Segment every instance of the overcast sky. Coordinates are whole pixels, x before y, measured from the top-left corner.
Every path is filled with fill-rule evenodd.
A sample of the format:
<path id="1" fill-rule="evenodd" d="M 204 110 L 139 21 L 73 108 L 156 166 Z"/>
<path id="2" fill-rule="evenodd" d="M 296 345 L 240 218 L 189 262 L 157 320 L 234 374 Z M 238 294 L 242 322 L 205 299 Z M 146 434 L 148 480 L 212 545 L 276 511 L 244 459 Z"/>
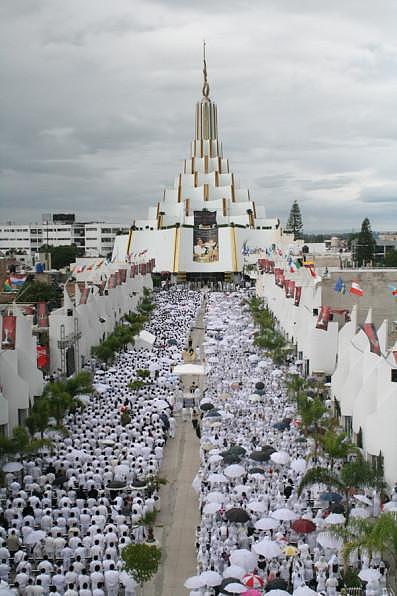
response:
<path id="1" fill-rule="evenodd" d="M 206 37 L 211 98 L 218 103 L 219 126 L 225 154 L 242 187 L 248 186 L 256 203 L 266 205 L 268 216 L 279 216 L 284 224 L 294 198 L 300 203 L 305 230 L 347 230 L 358 227 L 364 217 L 369 216 L 373 229 L 397 229 L 397 4 L 396 0 L 157 0 L 0 0 L 0 220 L 37 221 L 44 212 L 76 211 L 80 219 L 89 218 L 128 222 L 146 213 L 146 208 L 161 198 L 163 187 L 171 185 L 189 151 L 194 121 L 194 104 L 201 96 L 202 39 Z"/>

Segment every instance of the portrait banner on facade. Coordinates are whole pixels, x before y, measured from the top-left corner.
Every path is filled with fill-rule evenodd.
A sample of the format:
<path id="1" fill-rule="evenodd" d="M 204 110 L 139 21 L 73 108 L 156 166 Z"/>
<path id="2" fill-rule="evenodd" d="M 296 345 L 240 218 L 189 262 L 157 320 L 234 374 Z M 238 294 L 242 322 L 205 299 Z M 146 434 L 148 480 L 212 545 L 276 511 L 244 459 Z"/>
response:
<path id="1" fill-rule="evenodd" d="M 328 306 L 321 306 L 316 325 L 316 328 L 322 330 L 327 331 L 328 327 L 328 325 L 331 313 L 331 308 Z"/>
<path id="2" fill-rule="evenodd" d="M 81 292 L 79 305 L 82 305 L 87 303 L 88 297 L 90 292 L 90 288 L 88 287 L 84 287 Z"/>
<path id="3" fill-rule="evenodd" d="M 47 346 L 37 345 L 37 367 L 42 370 L 47 368 L 49 364 L 49 355 L 48 348 Z"/>
<path id="4" fill-rule="evenodd" d="M 381 356 L 381 351 L 379 342 L 376 329 L 374 323 L 366 323 L 361 326 L 363 331 L 366 335 L 369 341 L 370 345 L 370 351 L 376 355 Z"/>
<path id="5" fill-rule="evenodd" d="M 295 290 L 294 301 L 295 306 L 299 306 L 301 297 L 302 289 L 302 287 L 300 286 L 295 286 Z"/>
<path id="6" fill-rule="evenodd" d="M 200 263 L 210 263 L 219 261 L 219 247 L 218 228 L 216 222 L 216 212 L 214 212 L 203 210 L 203 211 L 194 211 L 193 245 L 193 261 Z"/>
<path id="7" fill-rule="evenodd" d="M 2 337 L 1 348 L 4 350 L 14 350 L 16 343 L 16 316 L 12 315 L 3 315 L 2 324 Z"/>
<path id="8" fill-rule="evenodd" d="M 38 327 L 42 328 L 46 328 L 49 326 L 48 313 L 47 303 L 45 302 L 41 302 L 37 304 L 37 319 Z"/>

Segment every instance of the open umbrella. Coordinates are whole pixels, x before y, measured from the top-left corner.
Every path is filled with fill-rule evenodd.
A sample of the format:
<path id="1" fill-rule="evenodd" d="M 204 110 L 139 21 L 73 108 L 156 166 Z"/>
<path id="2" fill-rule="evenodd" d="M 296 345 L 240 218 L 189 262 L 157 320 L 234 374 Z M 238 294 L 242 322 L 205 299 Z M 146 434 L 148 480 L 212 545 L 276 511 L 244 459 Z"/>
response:
<path id="1" fill-rule="evenodd" d="M 384 505 L 383 510 L 386 512 L 397 512 L 397 502 L 393 501 L 389 501 Z"/>
<path id="2" fill-rule="evenodd" d="M 5 473 L 12 473 L 21 471 L 23 469 L 23 465 L 19 462 L 8 462 L 2 467 L 2 471 Z"/>
<path id="3" fill-rule="evenodd" d="M 236 565 L 243 568 L 248 572 L 252 571 L 256 567 L 257 563 L 257 558 L 256 554 L 246 549 L 237 549 L 232 551 L 230 555 L 230 562 L 232 565 Z"/>
<path id="4" fill-rule="evenodd" d="M 254 501 L 250 501 L 247 505 L 247 508 L 255 512 L 263 513 L 266 509 L 266 506 L 264 502 L 263 501 L 253 500 Z"/>
<path id="5" fill-rule="evenodd" d="M 298 519 L 298 515 L 294 512 L 291 510 L 287 508 L 280 508 L 270 513 L 270 516 L 281 521 L 294 521 Z"/>
<path id="6" fill-rule="evenodd" d="M 264 462 L 269 461 L 270 457 L 271 454 L 267 452 L 259 450 L 255 451 L 253 451 L 249 456 L 249 458 L 255 461 L 260 462 Z"/>
<path id="7" fill-rule="evenodd" d="M 302 534 L 306 534 L 315 531 L 316 527 L 316 526 L 311 520 L 305 519 L 296 519 L 291 525 L 292 529 L 294 529 L 296 533 Z"/>
<path id="8" fill-rule="evenodd" d="M 290 461 L 290 468 L 296 472 L 301 473 L 305 472 L 307 464 L 306 463 L 305 459 L 301 458 L 297 458 Z"/>
<path id="9" fill-rule="evenodd" d="M 268 583 L 265 589 L 267 594 L 269 594 L 269 596 L 290 596 L 290 593 L 287 591 L 283 589 L 273 588 L 269 590 L 268 591 L 268 586 L 269 584 Z M 274 581 L 278 581 L 278 580 L 274 580 Z M 280 580 L 280 581 L 284 581 L 282 580 Z"/>
<path id="10" fill-rule="evenodd" d="M 325 524 L 328 525 L 336 525 L 344 523 L 346 519 L 344 515 L 339 513 L 331 513 L 325 520 Z"/>
<path id="11" fill-rule="evenodd" d="M 363 581 L 367 582 L 374 581 L 378 580 L 380 577 L 380 573 L 377 569 L 369 568 L 362 568 L 358 574 L 359 578 Z"/>
<path id="12" fill-rule="evenodd" d="M 302 585 L 293 591 L 293 596 L 317 596 L 317 592 L 313 590 L 306 585 Z"/>
<path id="13" fill-rule="evenodd" d="M 317 535 L 316 541 L 324 548 L 335 549 L 340 549 L 343 543 L 342 538 L 334 535 L 328 532 L 322 532 Z"/>
<path id="14" fill-rule="evenodd" d="M 371 506 L 372 504 L 372 503 L 371 499 L 364 495 L 360 494 L 356 494 L 355 493 L 354 498 L 367 505 Z"/>
<path id="15" fill-rule="evenodd" d="M 229 478 L 237 478 L 245 474 L 246 472 L 245 468 L 242 466 L 238 464 L 234 464 L 229 466 L 224 469 L 224 474 Z"/>
<path id="16" fill-rule="evenodd" d="M 243 585 L 237 582 L 234 582 L 229 584 L 224 588 L 224 592 L 232 594 L 241 594 L 246 591 L 246 586 Z"/>
<path id="17" fill-rule="evenodd" d="M 262 596 L 262 592 L 256 589 L 249 589 L 249 590 L 242 593 L 242 596 Z"/>
<path id="18" fill-rule="evenodd" d="M 260 519 L 255 523 L 255 529 L 267 531 L 265 530 L 272 530 L 278 527 L 279 525 L 279 521 L 273 518 L 269 517 L 265 517 Z"/>
<path id="19" fill-rule="evenodd" d="M 272 580 L 270 580 L 266 585 L 265 590 L 268 594 L 270 592 L 272 596 L 285 596 L 282 594 L 276 594 L 275 591 L 279 592 L 280 591 L 286 591 L 288 587 L 288 585 L 287 581 L 281 578 L 276 578 Z"/>
<path id="20" fill-rule="evenodd" d="M 215 407 L 213 403 L 210 402 L 200 403 L 200 409 L 203 411 L 209 411 L 211 410 Z"/>
<path id="21" fill-rule="evenodd" d="M 238 580 L 241 580 L 244 575 L 246 574 L 246 570 L 244 568 L 237 565 L 232 564 L 224 569 L 223 574 L 224 578 L 238 578 Z"/>
<path id="22" fill-rule="evenodd" d="M 229 509 L 225 512 L 225 516 L 227 520 L 235 523 L 245 523 L 250 520 L 250 516 L 249 515 L 244 509 L 238 508 L 232 508 L 230 509 Z"/>
<path id="23" fill-rule="evenodd" d="M 259 467 L 253 467 L 248 470 L 248 474 L 265 474 L 265 470 L 263 468 Z"/>
<path id="24" fill-rule="evenodd" d="M 212 454 L 214 455 L 210 455 L 210 456 L 208 459 L 208 463 L 211 464 L 219 463 L 219 462 L 223 461 L 223 457 L 219 454 Z"/>
<path id="25" fill-rule="evenodd" d="M 257 554 L 262 556 L 267 559 L 275 558 L 281 555 L 282 553 L 281 549 L 278 543 L 269 539 L 270 538 L 266 538 L 258 542 L 253 543 L 252 548 Z"/>
<path id="26" fill-rule="evenodd" d="M 223 456 L 223 462 L 228 465 L 240 463 L 241 459 L 242 458 L 238 455 L 233 453 L 226 454 L 228 455 Z"/>
<path id="27" fill-rule="evenodd" d="M 361 507 L 356 507 L 352 509 L 350 513 L 350 517 L 358 518 L 363 519 L 370 517 L 370 512 L 368 509 Z"/>
<path id="28" fill-rule="evenodd" d="M 254 573 L 249 573 L 245 575 L 244 575 L 241 581 L 246 586 L 250 588 L 261 588 L 264 584 L 264 580 L 258 575 Z"/>
<path id="29" fill-rule="evenodd" d="M 208 475 L 208 480 L 211 484 L 216 483 L 222 483 L 227 482 L 227 479 L 225 475 L 220 473 L 212 473 Z"/>
<path id="30" fill-rule="evenodd" d="M 226 497 L 226 495 L 225 495 L 219 491 L 212 491 L 206 495 L 205 500 L 208 503 L 212 502 L 217 503 L 223 503 Z"/>
<path id="31" fill-rule="evenodd" d="M 188 589 L 198 589 L 203 587 L 206 585 L 204 581 L 201 576 L 191 576 L 184 582 L 184 586 Z"/>
<path id="32" fill-rule="evenodd" d="M 297 555 L 298 551 L 298 550 L 295 546 L 291 545 L 287 545 L 283 547 L 282 552 L 288 557 L 292 557 Z"/>
<path id="33" fill-rule="evenodd" d="M 219 503 L 215 502 L 210 502 L 205 505 L 203 509 L 203 514 L 205 515 L 209 515 L 217 513 L 221 508 L 223 506 Z"/>
<path id="34" fill-rule="evenodd" d="M 284 451 L 277 451 L 279 452 L 275 452 L 270 455 L 270 459 L 276 464 L 285 465 L 289 463 L 290 459 L 289 454 Z"/>
<path id="35" fill-rule="evenodd" d="M 220 585 L 222 582 L 222 576 L 218 573 L 214 571 L 210 570 L 205 570 L 207 571 L 202 572 L 199 577 L 204 581 L 206 586 L 212 587 Z"/>

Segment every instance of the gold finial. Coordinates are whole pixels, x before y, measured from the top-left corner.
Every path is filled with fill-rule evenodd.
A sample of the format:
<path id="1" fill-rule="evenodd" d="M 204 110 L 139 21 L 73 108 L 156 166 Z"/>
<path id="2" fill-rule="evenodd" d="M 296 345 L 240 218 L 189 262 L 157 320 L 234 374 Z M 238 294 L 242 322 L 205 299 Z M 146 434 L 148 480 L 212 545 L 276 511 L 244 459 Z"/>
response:
<path id="1" fill-rule="evenodd" d="M 204 39 L 203 44 L 203 69 L 204 81 L 202 90 L 203 96 L 207 99 L 209 99 L 209 92 L 210 90 L 209 85 L 207 79 L 207 74 L 206 53 L 206 43 Z"/>

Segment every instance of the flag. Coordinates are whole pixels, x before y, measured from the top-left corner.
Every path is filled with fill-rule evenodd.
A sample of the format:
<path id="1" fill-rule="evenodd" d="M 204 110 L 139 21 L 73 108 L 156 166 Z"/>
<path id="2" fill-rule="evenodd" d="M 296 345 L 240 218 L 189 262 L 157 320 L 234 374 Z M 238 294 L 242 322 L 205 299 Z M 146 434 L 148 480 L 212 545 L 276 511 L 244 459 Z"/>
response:
<path id="1" fill-rule="evenodd" d="M 309 272 L 311 276 L 311 277 L 316 278 L 317 276 L 316 271 L 315 273 L 314 263 L 305 263 L 304 265 L 305 267 Z"/>
<path id="2" fill-rule="evenodd" d="M 10 278 L 8 277 L 7 277 L 4 282 L 3 287 L 3 292 L 10 292 L 14 291 L 13 287 L 12 287 Z"/>
<path id="3" fill-rule="evenodd" d="M 393 297 L 397 297 L 397 287 L 390 285 L 388 285 L 388 287 L 390 290 Z"/>
<path id="4" fill-rule="evenodd" d="M 10 275 L 9 279 L 13 288 L 18 289 L 23 286 L 27 278 L 27 275 L 23 274 L 12 274 L 14 275 Z"/>
<path id="5" fill-rule="evenodd" d="M 297 260 L 294 260 L 294 264 L 297 270 L 298 270 L 302 267 L 302 263 L 301 262 L 299 259 L 295 259 Z"/>
<path id="6" fill-rule="evenodd" d="M 357 282 L 353 281 L 352 282 L 351 287 L 349 291 L 350 293 L 358 296 L 361 297 L 364 295 L 364 291 L 363 290 Z"/>
<path id="7" fill-rule="evenodd" d="M 345 295 L 346 293 L 346 287 L 345 283 L 341 277 L 340 276 L 337 280 L 334 288 L 335 292 L 340 294 Z"/>

